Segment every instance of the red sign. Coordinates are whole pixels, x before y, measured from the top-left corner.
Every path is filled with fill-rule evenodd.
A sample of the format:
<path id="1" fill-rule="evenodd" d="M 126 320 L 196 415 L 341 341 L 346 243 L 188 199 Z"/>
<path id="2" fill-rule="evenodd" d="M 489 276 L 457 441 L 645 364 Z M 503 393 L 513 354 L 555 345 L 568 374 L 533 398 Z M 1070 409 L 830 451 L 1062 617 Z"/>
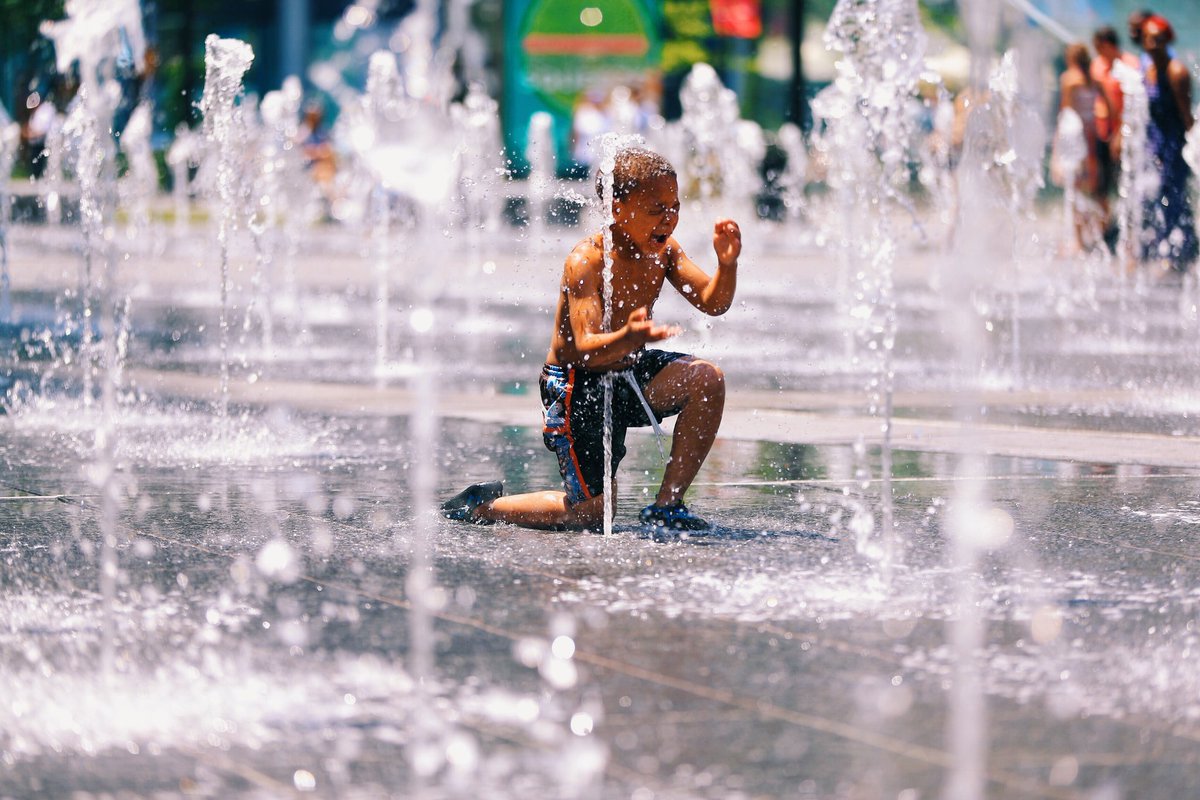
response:
<path id="1" fill-rule="evenodd" d="M 524 52 L 533 55 L 559 55 L 590 56 L 609 55 L 644 56 L 650 49 L 650 43 L 644 35 L 636 34 L 556 34 L 530 33 L 522 41 Z"/>
<path id="2" fill-rule="evenodd" d="M 762 26 L 760 8 L 760 0 L 710 0 L 710 5 L 714 30 L 719 36 L 753 39 L 762 35 Z"/>

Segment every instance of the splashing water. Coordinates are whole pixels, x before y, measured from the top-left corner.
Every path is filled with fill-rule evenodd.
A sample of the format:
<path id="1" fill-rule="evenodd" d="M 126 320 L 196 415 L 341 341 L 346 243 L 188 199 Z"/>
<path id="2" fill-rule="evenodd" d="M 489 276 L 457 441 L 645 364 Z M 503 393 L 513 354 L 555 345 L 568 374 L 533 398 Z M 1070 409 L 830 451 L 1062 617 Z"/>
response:
<path id="1" fill-rule="evenodd" d="M 173 211 L 175 218 L 174 233 L 177 238 L 182 238 L 188 230 L 190 215 L 190 184 L 189 173 L 190 169 L 199 165 L 201 141 L 183 122 L 176 129 L 174 138 L 166 154 L 166 163 L 171 170 Z"/>
<path id="2" fill-rule="evenodd" d="M 82 82 L 87 83 L 96 79 L 97 69 L 106 59 L 123 51 L 127 47 L 136 66 L 140 69 L 144 64 L 146 42 L 142 26 L 140 0 L 68 0 L 65 4 L 66 19 L 43 23 L 42 33 L 54 41 L 58 73 L 66 73 L 74 62 L 79 61 Z"/>
<path id="3" fill-rule="evenodd" d="M 680 90 L 681 115 L 677 124 L 682 138 L 681 151 L 678 155 L 682 169 L 684 186 L 695 185 L 704 215 L 709 216 L 708 205 L 718 197 L 727 203 L 750 203 L 760 186 L 756 168 L 766 154 L 766 143 L 758 123 L 741 119 L 737 93 L 723 84 L 716 70 L 707 63 L 698 63 L 691 69 Z"/>
<path id="4" fill-rule="evenodd" d="M 230 237 L 236 221 L 239 176 L 234 162 L 242 132 L 238 127 L 234 106 L 242 91 L 242 79 L 255 57 L 252 48 L 246 42 L 209 35 L 206 40 L 206 79 L 200 106 L 204 120 L 204 136 L 216 155 L 215 190 L 219 207 L 218 240 L 220 256 L 220 381 L 219 414 L 222 421 L 228 418 L 229 388 L 229 263 Z"/>
<path id="5" fill-rule="evenodd" d="M 84 256 L 84 405 L 91 405 L 92 381 L 98 373 L 102 379 L 100 418 L 95 437 L 95 458 L 87 474 L 101 495 L 99 522 L 101 544 L 99 581 L 102 599 L 101 671 L 111 677 L 114 665 L 114 631 L 113 608 L 118 570 L 117 527 L 119 483 L 114 455 L 115 444 L 116 384 L 119 374 L 120 345 L 117 333 L 115 300 L 116 267 L 111 248 L 115 211 L 116 180 L 114 166 L 113 117 L 121 91 L 114 77 L 119 61 L 129 60 L 138 68 L 144 67 L 145 42 L 137 0 L 70 0 L 66 5 L 67 19 L 43 24 L 42 32 L 54 42 L 58 72 L 65 72 L 78 62 L 81 83 L 74 111 L 74 130 L 78 143 L 76 171 L 80 187 L 80 214 Z M 104 353 L 96 352 L 92 338 L 92 302 L 99 302 L 99 327 Z M 99 260 L 99 275 L 94 274 L 94 260 Z"/>
<path id="6" fill-rule="evenodd" d="M 1013 229 L 1013 241 L 1015 245 L 1019 218 L 1030 215 L 1036 194 L 1043 186 L 1041 163 L 1045 142 L 1044 127 L 1040 117 L 1034 110 L 1036 103 L 1023 102 L 1022 77 L 1018 51 L 1011 49 L 1006 51 L 989 76 L 988 85 L 990 95 L 988 106 L 994 114 L 997 129 L 993 160 L 1007 204 L 1005 209 Z M 1020 311 L 1020 275 L 1018 253 L 1014 245 L 1011 261 L 1013 277 L 1008 282 L 1010 325 L 1010 368 L 1014 387 L 1022 382 Z"/>
<path id="7" fill-rule="evenodd" d="M 120 138 L 121 151 L 126 157 L 128 165 L 127 174 L 120 184 L 124 204 L 129 210 L 127 237 L 129 247 L 146 249 L 150 248 L 154 231 L 150 224 L 150 209 L 158 188 L 158 174 L 151 143 L 153 110 L 149 103 L 143 102 L 134 109 Z"/>
<path id="8" fill-rule="evenodd" d="M 979 653 L 985 634 L 974 573 L 982 550 L 977 536 L 987 503 L 987 491 L 981 478 L 983 466 L 983 446 L 978 436 L 971 436 L 972 447 L 960 459 L 948 530 L 950 541 L 950 563 L 956 574 L 954 584 L 955 617 L 947 623 L 946 633 L 956 657 L 945 732 L 951 749 L 952 765 L 945 776 L 944 796 L 964 800 L 982 800 L 986 793 L 987 709 L 983 694 Z M 990 268 L 989 249 L 992 242 L 989 235 L 956 235 L 951 255 L 956 267 L 948 276 L 947 327 L 955 337 L 959 368 L 970 387 L 978 370 L 983 344 L 977 317 L 970 302 L 978 287 L 987 283 L 984 271 Z M 991 106 L 982 102 L 967 119 L 959 176 L 959 231 L 984 229 L 992 211 L 995 186 L 996 127 Z M 976 99 L 984 96 L 999 19 L 998 9 L 988 0 L 973 0 L 962 7 L 972 55 L 971 90 Z M 980 408 L 979 398 L 971 390 L 962 394 L 956 416 L 969 425 Z"/>
<path id="9" fill-rule="evenodd" d="M 1146 198 L 1156 191 L 1159 177 L 1148 156 L 1147 141 L 1149 118 L 1149 103 L 1141 71 L 1119 61 L 1113 63 L 1112 75 L 1120 83 L 1123 100 L 1121 138 L 1121 159 L 1116 216 L 1119 233 L 1118 256 L 1125 266 L 1125 272 L 1131 271 L 1140 255 Z"/>
<path id="10" fill-rule="evenodd" d="M 615 222 L 613 208 L 615 160 L 619 145 L 617 136 L 608 135 L 601 138 L 598 143 L 600 180 L 602 189 L 601 196 L 603 264 L 602 276 L 603 284 L 603 307 L 602 332 L 607 333 L 612 331 L 613 265 L 612 249 L 613 245 L 612 228 Z M 612 372 L 604 375 L 603 434 L 603 535 L 610 536 L 613 529 L 614 503 L 612 488 L 612 438 L 613 430 L 612 411 L 613 389 Z"/>
<path id="11" fill-rule="evenodd" d="M 923 68 L 926 37 L 915 0 L 838 0 L 825 34 L 826 47 L 841 54 L 835 81 L 814 104 L 814 111 L 825 119 L 830 138 L 838 144 L 842 170 L 835 182 L 842 194 L 845 213 L 845 251 L 850 258 L 847 267 L 859 277 L 850 315 L 857 320 L 860 349 L 874 364 L 867 389 L 872 413 L 881 415 L 881 521 L 878 547 L 871 542 L 874 525 L 863 507 L 855 513 L 854 527 L 860 551 L 880 560 L 884 581 L 889 581 L 897 552 L 891 486 L 891 424 L 894 381 L 893 354 L 896 331 L 896 313 L 892 275 L 896 241 L 881 210 L 884 199 L 906 204 L 897 190 L 906 170 L 907 153 L 917 132 L 906 106 L 913 100 Z M 870 236 L 862 237 L 858 224 L 864 216 L 874 220 Z M 870 478 L 861 458 L 856 477 L 865 485 Z M 852 269 L 851 263 L 864 263 L 867 269 Z"/>
<path id="12" fill-rule="evenodd" d="M 1077 112 L 1070 108 L 1063 108 L 1060 112 L 1056 129 L 1054 161 L 1053 167 L 1061 176 L 1064 192 L 1063 240 L 1066 247 L 1071 248 L 1076 236 L 1075 232 L 1081 201 L 1076 184 L 1076 177 L 1083 162 L 1087 155 L 1088 148 L 1082 120 Z"/>
<path id="13" fill-rule="evenodd" d="M 389 356 L 389 329 L 388 318 L 390 287 L 390 224 L 391 216 L 389 196 L 381 180 L 375 182 L 368 202 L 372 220 L 371 235 L 375 245 L 376 269 L 375 305 L 376 325 L 376 374 L 381 381 L 386 373 Z M 363 98 L 363 119 L 362 141 L 375 146 L 389 118 L 396 116 L 405 100 L 403 89 L 394 54 L 389 51 L 377 51 L 370 56 L 366 92 Z"/>
<path id="14" fill-rule="evenodd" d="M 531 249 L 535 252 L 543 250 L 546 243 L 546 220 L 548 205 L 554 194 L 555 170 L 555 160 L 553 136 L 553 118 L 548 112 L 536 112 L 531 115 L 528 127 L 526 158 L 530 166 L 528 181 L 529 189 L 529 217 Z"/>
<path id="15" fill-rule="evenodd" d="M 0 107 L 0 324 L 12 322 L 12 314 L 7 229 L 11 213 L 9 209 L 8 185 L 20 138 L 20 127 L 17 123 L 11 122 L 4 110 Z"/>
<path id="16" fill-rule="evenodd" d="M 680 90 L 680 102 L 683 112 L 681 119 L 690 155 L 688 162 L 689 172 L 697 182 L 702 203 L 707 203 L 721 192 L 721 157 L 724 150 L 724 136 L 728 131 L 728 91 L 723 85 L 715 69 L 709 65 L 701 63 L 693 66 Z M 736 120 L 736 97 L 734 107 Z"/>

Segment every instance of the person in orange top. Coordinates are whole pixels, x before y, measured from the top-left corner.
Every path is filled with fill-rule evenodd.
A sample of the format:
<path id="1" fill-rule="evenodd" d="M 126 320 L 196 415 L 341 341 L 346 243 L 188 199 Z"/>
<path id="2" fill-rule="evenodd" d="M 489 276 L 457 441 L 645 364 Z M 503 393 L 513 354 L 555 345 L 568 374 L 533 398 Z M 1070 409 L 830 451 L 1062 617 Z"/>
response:
<path id="1" fill-rule="evenodd" d="M 1098 98 L 1095 105 L 1096 131 L 1099 144 L 1097 155 L 1100 175 L 1099 191 L 1107 197 L 1115 191 L 1118 181 L 1122 144 L 1122 121 L 1124 105 L 1124 96 L 1120 82 L 1113 74 L 1113 66 L 1119 62 L 1137 71 L 1141 71 L 1140 59 L 1135 55 L 1121 50 L 1117 32 L 1112 26 L 1104 26 L 1095 31 L 1093 37 L 1093 47 L 1097 56 L 1091 61 L 1090 72 L 1093 81 L 1101 87 L 1104 97 Z M 1104 220 L 1104 237 L 1110 248 L 1114 246 L 1119 233 L 1114 220 L 1110 217 Z"/>
<path id="2" fill-rule="evenodd" d="M 1093 36 L 1093 45 L 1096 55 L 1091 64 L 1090 70 L 1093 80 L 1099 84 L 1108 100 L 1108 104 L 1099 101 L 1096 106 L 1097 130 L 1100 140 L 1108 144 L 1113 159 L 1118 160 L 1120 156 L 1120 139 L 1124 99 L 1120 83 L 1112 73 L 1114 63 L 1121 62 L 1140 72 L 1140 59 L 1135 55 L 1121 50 L 1116 30 L 1108 25 L 1096 30 Z"/>

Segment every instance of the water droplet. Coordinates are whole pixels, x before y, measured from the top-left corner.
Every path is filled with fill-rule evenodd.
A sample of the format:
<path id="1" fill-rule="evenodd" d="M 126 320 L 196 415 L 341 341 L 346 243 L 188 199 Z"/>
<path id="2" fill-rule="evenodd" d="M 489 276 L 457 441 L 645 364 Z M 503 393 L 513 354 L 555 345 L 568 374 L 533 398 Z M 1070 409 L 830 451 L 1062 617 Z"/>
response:
<path id="1" fill-rule="evenodd" d="M 305 792 L 315 791 L 316 785 L 316 778 L 311 772 L 302 769 L 294 771 L 293 780 L 294 786 L 298 791 Z"/>
<path id="2" fill-rule="evenodd" d="M 563 635 L 555 638 L 551 646 L 551 652 L 555 658 L 564 659 L 571 659 L 575 652 L 575 643 L 573 639 L 568 636 Z"/>
<path id="3" fill-rule="evenodd" d="M 576 713 L 571 717 L 570 724 L 570 730 L 577 736 L 586 736 L 592 732 L 594 725 L 594 721 L 590 714 L 581 711 Z"/>

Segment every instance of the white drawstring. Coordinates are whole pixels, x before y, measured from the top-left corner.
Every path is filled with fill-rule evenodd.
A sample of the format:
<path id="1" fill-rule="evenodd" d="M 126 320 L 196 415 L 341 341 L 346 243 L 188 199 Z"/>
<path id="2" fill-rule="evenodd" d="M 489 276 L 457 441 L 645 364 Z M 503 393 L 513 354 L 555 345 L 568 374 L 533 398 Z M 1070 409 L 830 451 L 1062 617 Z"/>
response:
<path id="1" fill-rule="evenodd" d="M 625 378 L 641 403 L 653 428 L 661 458 L 665 464 L 667 460 L 663 446 L 663 439 L 665 434 L 657 418 L 643 394 L 631 368 L 616 373 Z"/>

